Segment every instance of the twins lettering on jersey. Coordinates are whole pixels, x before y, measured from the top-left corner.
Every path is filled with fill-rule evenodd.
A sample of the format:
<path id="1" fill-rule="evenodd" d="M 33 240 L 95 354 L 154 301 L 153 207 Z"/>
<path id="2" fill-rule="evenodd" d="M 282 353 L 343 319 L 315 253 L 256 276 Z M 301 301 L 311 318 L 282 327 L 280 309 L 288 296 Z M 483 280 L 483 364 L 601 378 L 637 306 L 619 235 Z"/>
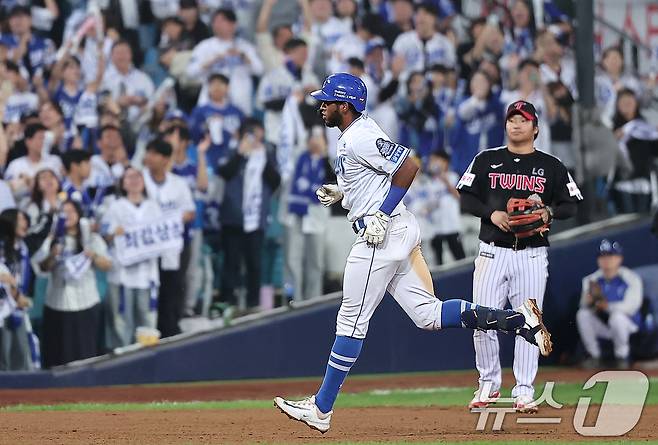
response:
<path id="1" fill-rule="evenodd" d="M 491 189 L 499 188 L 510 190 L 529 191 L 537 193 L 544 193 L 546 178 L 539 176 L 521 174 L 489 173 L 490 185 Z"/>

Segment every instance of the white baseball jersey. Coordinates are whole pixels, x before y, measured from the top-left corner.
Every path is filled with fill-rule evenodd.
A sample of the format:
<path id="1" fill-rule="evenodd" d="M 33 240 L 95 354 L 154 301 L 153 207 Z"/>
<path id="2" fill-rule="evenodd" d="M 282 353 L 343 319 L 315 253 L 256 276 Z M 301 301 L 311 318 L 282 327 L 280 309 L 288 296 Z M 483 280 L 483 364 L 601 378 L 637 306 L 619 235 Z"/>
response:
<path id="1" fill-rule="evenodd" d="M 415 218 L 401 202 L 392 213 L 384 241 L 378 248 L 369 247 L 362 236 L 357 236 L 348 257 L 344 275 L 343 297 L 337 318 L 336 335 L 357 338 L 365 338 L 371 317 L 387 290 L 419 328 L 431 330 L 441 329 L 442 302 L 434 296 L 432 279 L 420 249 L 420 228 Z M 343 206 L 350 210 L 348 217 L 351 222 L 363 216 L 365 224 L 375 216 L 364 216 L 374 214 L 380 207 L 390 189 L 391 178 L 409 155 L 409 149 L 390 141 L 387 136 L 371 118 L 363 114 L 344 131 L 338 140 L 338 155 L 335 166 L 339 187 L 344 192 Z"/>
<path id="2" fill-rule="evenodd" d="M 542 82 L 546 84 L 557 81 L 561 81 L 570 91 L 573 98 L 577 100 L 578 98 L 578 94 L 576 78 L 576 68 L 575 61 L 569 57 L 564 57 L 561 62 L 561 66 L 559 72 L 554 71 L 551 67 L 544 63 L 540 65 L 540 70 Z"/>
<path id="3" fill-rule="evenodd" d="M 239 38 L 232 40 L 223 40 L 216 37 L 211 37 L 200 42 L 193 50 L 191 58 L 187 68 L 187 74 L 190 78 L 203 80 L 203 84 L 198 101 L 198 105 L 202 105 L 208 102 L 207 84 L 206 79 L 212 73 L 221 73 L 227 76 L 230 81 L 229 95 L 231 102 L 247 115 L 252 115 L 252 99 L 253 85 L 252 76 L 259 76 L 263 74 L 263 66 L 254 46 L 246 40 Z M 207 62 L 220 55 L 225 55 L 210 66 L 204 66 Z M 228 55 L 232 49 L 245 55 L 246 61 L 240 54 Z"/>
<path id="4" fill-rule="evenodd" d="M 456 62 L 455 48 L 452 42 L 445 36 L 437 32 L 431 39 L 424 43 L 419 37 L 416 31 L 408 31 L 397 37 L 392 48 L 394 55 L 402 55 L 406 62 L 405 72 L 418 71 L 422 71 L 434 64 L 441 64 L 448 67 L 454 67 Z"/>
<path id="5" fill-rule="evenodd" d="M 361 60 L 365 60 L 366 44 L 367 42 L 361 39 L 357 34 L 350 32 L 339 39 L 333 47 L 331 58 L 329 62 L 329 72 L 336 73 L 349 71 L 349 66 L 346 61 L 350 58 L 357 58 Z"/>
<path id="6" fill-rule="evenodd" d="M 110 204 L 102 219 L 102 226 L 103 232 L 110 234 L 114 233 L 118 227 L 128 228 L 133 225 L 157 220 L 161 216 L 162 212 L 158 203 L 150 199 L 145 199 L 138 207 L 125 197 L 121 197 Z M 152 284 L 159 284 L 159 275 L 157 257 L 126 266 L 121 266 L 117 260 L 113 261 L 113 266 L 108 275 L 108 281 L 113 284 L 122 285 L 129 288 L 150 289 Z M 109 251 L 114 256 L 114 246 Z"/>
<path id="7" fill-rule="evenodd" d="M 590 356 L 597 359 L 601 357 L 599 338 L 612 340 L 614 348 L 614 356 L 619 359 L 628 359 L 630 351 L 630 336 L 639 330 L 638 325 L 641 319 L 640 312 L 643 296 L 643 285 L 641 277 L 636 273 L 625 267 L 621 267 L 617 275 L 609 280 L 604 278 L 603 273 L 600 269 L 583 278 L 580 307 L 576 316 L 577 326 L 582 342 Z M 589 307 L 586 298 L 590 291 L 591 282 L 597 282 L 601 288 L 601 292 L 608 302 L 609 310 L 607 320 L 599 316 L 593 308 Z"/>
<path id="8" fill-rule="evenodd" d="M 348 219 L 352 222 L 366 215 L 373 215 L 382 205 L 391 187 L 391 178 L 409 155 L 409 149 L 401 145 L 390 141 L 389 137 L 383 132 L 376 122 L 363 113 L 362 115 L 343 131 L 337 142 L 337 155 L 334 167 L 340 189 L 344 195 L 341 206 L 349 210 Z M 391 214 L 400 213 L 405 207 L 401 201 Z"/>
<path id="9" fill-rule="evenodd" d="M 60 178 L 64 169 L 60 158 L 55 155 L 42 155 L 40 161 L 36 163 L 31 162 L 27 156 L 23 156 L 13 160 L 8 165 L 4 175 L 7 180 L 15 179 L 23 175 L 32 178 L 34 178 L 39 171 L 43 169 L 51 169 Z"/>
<path id="10" fill-rule="evenodd" d="M 148 100 L 152 97 L 155 90 L 154 84 L 149 76 L 142 71 L 136 68 L 132 68 L 128 73 L 124 74 L 114 67 L 114 65 L 110 65 L 104 74 L 102 83 L 101 90 L 108 90 L 111 94 L 113 99 L 115 100 L 124 95 L 130 95 L 139 96 Z M 141 115 L 141 108 L 137 106 L 133 105 L 128 108 L 128 119 L 132 121 L 136 120 Z"/>
<path id="11" fill-rule="evenodd" d="M 304 86 L 309 85 L 319 85 L 319 81 L 308 65 L 303 68 L 301 80 L 297 80 L 288 69 L 284 66 L 279 67 L 267 73 L 260 81 L 257 92 L 256 99 L 256 103 L 258 107 L 265 110 L 264 117 L 264 124 L 266 136 L 266 140 L 276 145 L 280 144 L 280 135 L 282 124 L 282 117 L 283 109 L 277 110 L 265 109 L 265 104 L 270 101 L 277 100 L 284 100 L 296 89 L 300 89 Z"/>

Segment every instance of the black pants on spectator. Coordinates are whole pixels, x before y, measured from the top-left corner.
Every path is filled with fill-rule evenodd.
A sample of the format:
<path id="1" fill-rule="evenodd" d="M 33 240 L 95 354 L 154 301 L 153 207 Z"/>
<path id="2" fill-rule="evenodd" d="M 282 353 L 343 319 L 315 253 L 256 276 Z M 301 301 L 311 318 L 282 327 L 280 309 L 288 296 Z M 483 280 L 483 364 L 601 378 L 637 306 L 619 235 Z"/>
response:
<path id="1" fill-rule="evenodd" d="M 60 311 L 44 306 L 43 319 L 43 331 L 41 341 L 42 362 L 44 369 L 83 359 L 89 358 L 98 355 L 98 338 L 101 307 L 99 303 L 88 309 L 80 311 Z"/>
<path id="2" fill-rule="evenodd" d="M 186 243 L 181 253 L 179 270 L 163 270 L 160 266 L 160 283 L 158 299 L 158 317 L 157 326 L 162 338 L 173 336 L 181 333 L 179 326 L 179 322 L 182 316 L 185 297 L 185 265 L 189 265 L 189 247 Z"/>
<path id="3" fill-rule="evenodd" d="M 224 264 L 222 278 L 222 299 L 231 304 L 237 304 L 236 289 L 239 285 L 242 265 L 244 264 L 246 271 L 245 283 L 247 290 L 247 307 L 255 307 L 259 305 L 259 297 L 261 282 L 261 259 L 264 234 L 263 230 L 246 233 L 242 228 L 231 226 L 224 226 L 222 230 L 224 253 Z"/>
<path id="4" fill-rule="evenodd" d="M 457 260 L 465 258 L 465 253 L 460 238 L 459 233 L 452 233 L 454 234 L 437 235 L 432 238 L 431 245 L 434 251 L 437 263 L 439 265 L 443 264 L 443 260 L 442 256 L 443 252 L 443 242 L 446 241 L 455 260 Z"/>

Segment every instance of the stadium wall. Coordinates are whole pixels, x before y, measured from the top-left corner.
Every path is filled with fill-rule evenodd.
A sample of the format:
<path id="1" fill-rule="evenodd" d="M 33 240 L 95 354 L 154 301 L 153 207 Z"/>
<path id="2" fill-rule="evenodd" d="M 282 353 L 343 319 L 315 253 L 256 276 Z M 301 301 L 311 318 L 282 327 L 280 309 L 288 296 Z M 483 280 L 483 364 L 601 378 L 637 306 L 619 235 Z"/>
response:
<path id="1" fill-rule="evenodd" d="M 0 384 L 1 388 L 31 388 L 153 383 L 229 379 L 319 376 L 324 372 L 328 353 L 334 338 L 335 318 L 340 301 L 336 299 L 302 309 L 288 312 L 219 331 L 202 334 L 183 340 L 143 350 L 116 358 L 40 372 L 1 373 Z M 406 372 L 474 368 L 474 356 L 471 333 L 466 330 L 447 330 L 441 333 L 418 330 L 388 294 L 372 318 L 367 341 L 352 373 Z M 564 352 L 574 348 L 578 338 L 574 320 L 582 277 L 595 269 L 598 244 L 604 236 L 622 242 L 626 254 L 625 263 L 632 267 L 658 263 L 658 240 L 649 233 L 649 222 L 643 221 L 621 229 L 596 233 L 557 243 L 550 250 L 550 275 L 545 303 L 546 320 L 556 342 L 556 349 L 550 360 L 555 360 Z M 435 277 L 435 287 L 441 298 L 471 298 L 473 264 L 469 263 Z M 514 339 L 504 334 L 501 338 L 502 365 L 510 367 Z"/>

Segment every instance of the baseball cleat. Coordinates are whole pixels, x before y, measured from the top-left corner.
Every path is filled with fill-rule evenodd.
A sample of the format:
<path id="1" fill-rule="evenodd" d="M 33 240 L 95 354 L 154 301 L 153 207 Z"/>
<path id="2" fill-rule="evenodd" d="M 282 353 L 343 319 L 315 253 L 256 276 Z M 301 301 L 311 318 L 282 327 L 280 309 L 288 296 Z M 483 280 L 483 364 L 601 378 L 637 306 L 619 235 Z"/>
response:
<path id="1" fill-rule="evenodd" d="M 274 406 L 278 408 L 291 419 L 305 423 L 312 429 L 314 429 L 324 434 L 329 430 L 332 411 L 326 414 L 322 414 L 315 403 L 315 397 L 314 395 L 299 401 L 294 401 L 286 400 L 280 397 L 274 397 Z"/>
<path id="2" fill-rule="evenodd" d="M 490 404 L 495 403 L 500 397 L 500 391 L 495 391 L 491 392 L 488 397 L 483 397 L 480 388 L 474 392 L 474 397 L 468 405 L 468 409 L 481 408 L 486 408 Z"/>
<path id="3" fill-rule="evenodd" d="M 528 414 L 533 414 L 538 412 L 538 407 L 535 401 L 530 396 L 526 395 L 520 395 L 515 398 L 514 404 L 514 408 L 516 412 Z"/>
<path id="4" fill-rule="evenodd" d="M 548 331 L 543 323 L 542 317 L 542 313 L 537 304 L 535 299 L 528 299 L 519 307 L 513 310 L 524 315 L 525 319 L 525 325 L 521 328 L 517 330 L 517 334 L 523 337 L 526 341 L 539 347 L 540 353 L 544 356 L 548 356 L 552 350 L 552 346 L 551 335 Z"/>

